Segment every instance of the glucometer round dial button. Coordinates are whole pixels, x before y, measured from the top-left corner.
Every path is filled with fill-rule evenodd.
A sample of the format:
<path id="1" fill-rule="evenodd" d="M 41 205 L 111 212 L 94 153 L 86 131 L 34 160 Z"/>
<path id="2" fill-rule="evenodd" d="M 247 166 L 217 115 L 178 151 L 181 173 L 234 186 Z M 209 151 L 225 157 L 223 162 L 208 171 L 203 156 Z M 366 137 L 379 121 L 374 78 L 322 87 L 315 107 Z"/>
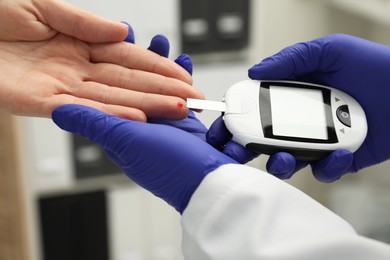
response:
<path id="1" fill-rule="evenodd" d="M 337 118 L 338 118 L 341 123 L 348 127 L 351 127 L 351 120 L 348 106 L 347 105 L 343 105 L 339 107 L 338 107 L 336 111 Z"/>

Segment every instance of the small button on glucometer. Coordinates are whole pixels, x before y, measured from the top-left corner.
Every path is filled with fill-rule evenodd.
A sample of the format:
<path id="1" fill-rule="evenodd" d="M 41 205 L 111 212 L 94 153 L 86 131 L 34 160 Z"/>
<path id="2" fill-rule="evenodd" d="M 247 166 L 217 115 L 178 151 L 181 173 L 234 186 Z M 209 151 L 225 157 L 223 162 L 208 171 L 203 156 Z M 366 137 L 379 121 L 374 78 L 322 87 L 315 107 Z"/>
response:
<path id="1" fill-rule="evenodd" d="M 338 118 L 341 123 L 348 127 L 351 127 L 351 120 L 348 106 L 347 105 L 343 105 L 339 107 L 338 107 L 336 111 L 337 118 Z"/>

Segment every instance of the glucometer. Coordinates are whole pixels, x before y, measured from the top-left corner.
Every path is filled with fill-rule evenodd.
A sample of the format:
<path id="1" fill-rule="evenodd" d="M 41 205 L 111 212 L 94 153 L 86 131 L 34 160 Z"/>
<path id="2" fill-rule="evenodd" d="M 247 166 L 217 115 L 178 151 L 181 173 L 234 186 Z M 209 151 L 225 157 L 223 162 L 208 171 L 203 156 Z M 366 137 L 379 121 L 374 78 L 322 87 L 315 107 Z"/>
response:
<path id="1" fill-rule="evenodd" d="M 222 112 L 225 125 L 232 135 L 232 140 L 251 150 L 265 154 L 271 155 L 277 152 L 287 152 L 291 154 L 298 160 L 305 160 L 309 161 L 322 159 L 337 149 L 346 149 L 352 152 L 356 151 L 364 141 L 367 133 L 367 124 L 365 114 L 358 102 L 349 95 L 339 90 L 326 86 L 294 81 L 268 81 L 246 80 L 235 84 L 228 89 L 223 98 L 222 102 L 192 99 L 187 99 L 187 107 L 195 109 L 217 110 Z"/>

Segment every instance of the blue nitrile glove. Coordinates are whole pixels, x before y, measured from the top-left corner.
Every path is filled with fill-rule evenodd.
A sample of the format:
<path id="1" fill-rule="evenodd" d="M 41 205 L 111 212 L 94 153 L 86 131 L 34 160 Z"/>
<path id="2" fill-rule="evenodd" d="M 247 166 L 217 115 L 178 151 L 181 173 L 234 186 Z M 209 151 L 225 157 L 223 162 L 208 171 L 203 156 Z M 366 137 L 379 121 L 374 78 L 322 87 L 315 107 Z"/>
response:
<path id="1" fill-rule="evenodd" d="M 149 122 L 164 124 L 174 126 L 191 133 L 199 137 L 203 140 L 207 140 L 205 136 L 208 130 L 196 117 L 193 111 L 190 111 L 188 118 L 181 120 L 177 121 L 173 120 L 155 119 L 148 119 L 148 123 Z M 253 159 L 257 154 L 247 150 L 243 147 L 232 141 L 230 141 L 221 149 L 221 151 L 235 160 L 241 163 L 245 163 Z M 168 57 L 169 53 L 169 41 L 165 36 L 161 35 L 156 35 L 152 40 L 148 49 L 163 56 Z M 192 75 L 193 68 L 191 59 L 188 55 L 183 54 L 174 61 L 185 69 Z M 211 142 L 215 147 L 219 148 L 219 145 L 214 145 L 212 137 Z"/>
<path id="2" fill-rule="evenodd" d="M 149 50 L 154 52 L 164 57 L 168 58 L 169 54 L 170 47 L 169 40 L 163 35 L 158 34 L 152 38 L 150 45 L 148 48 Z M 193 71 L 193 67 L 191 59 L 187 54 L 181 54 L 175 61 L 176 63 L 182 67 L 191 75 L 192 75 Z"/>
<path id="3" fill-rule="evenodd" d="M 390 158 L 390 75 L 389 71 L 390 65 L 390 47 L 348 35 L 337 34 L 316 39 L 312 41 L 296 44 L 286 48 L 249 69 L 249 77 L 253 79 L 266 80 L 279 79 L 292 79 L 327 85 L 341 90 L 349 94 L 359 102 L 365 111 L 368 122 L 368 134 L 362 146 L 354 154 L 344 150 L 336 151 L 323 160 L 312 164 L 313 173 L 315 177 L 321 181 L 328 182 L 336 180 L 346 173 L 355 172 L 362 168 L 382 162 Z M 296 164 L 295 159 L 287 154 L 283 157 L 285 161 L 273 158 L 269 162 L 268 170 L 278 176 L 280 168 L 283 175 L 290 176 L 297 170 L 290 166 Z M 295 169 L 290 172 L 282 172 L 287 168 Z"/>
<path id="4" fill-rule="evenodd" d="M 162 56 L 167 57 L 169 56 L 170 45 L 168 39 L 163 35 L 157 35 L 152 38 L 149 48 L 148 46 L 148 50 L 152 51 Z M 134 31 L 129 23 L 125 21 L 121 21 L 128 26 L 128 34 L 124 41 L 130 43 L 135 43 L 135 36 Z"/>
<path id="5" fill-rule="evenodd" d="M 185 210 L 190 198 L 205 176 L 210 172 L 225 164 L 236 163 L 233 159 L 216 150 L 212 146 L 191 134 L 177 128 L 164 125 L 136 122 L 123 119 L 106 114 L 95 109 L 79 105 L 70 104 L 61 106 L 53 111 L 52 116 L 53 121 L 61 128 L 67 131 L 80 134 L 94 143 L 103 147 L 109 158 L 123 170 L 130 179 L 150 192 L 166 201 L 181 213 Z"/>
<path id="6" fill-rule="evenodd" d="M 217 149 L 221 151 L 225 154 L 232 158 L 241 163 L 245 163 L 253 159 L 259 155 L 259 154 L 253 152 L 248 150 L 241 145 L 231 140 L 232 135 L 231 134 L 226 127 L 222 119 L 222 115 L 214 121 L 206 135 L 207 142 Z"/>
<path id="7" fill-rule="evenodd" d="M 164 35 L 158 34 L 153 37 L 148 48 L 148 50 L 152 51 L 160 55 L 161 56 L 168 58 L 170 49 L 170 45 L 169 41 Z"/>

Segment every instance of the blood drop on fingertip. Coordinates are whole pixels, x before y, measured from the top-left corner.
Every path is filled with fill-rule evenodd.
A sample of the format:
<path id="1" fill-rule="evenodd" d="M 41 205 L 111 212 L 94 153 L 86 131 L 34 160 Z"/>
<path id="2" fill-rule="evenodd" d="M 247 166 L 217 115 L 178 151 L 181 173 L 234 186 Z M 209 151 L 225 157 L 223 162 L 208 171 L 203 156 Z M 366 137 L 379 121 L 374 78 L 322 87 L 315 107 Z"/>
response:
<path id="1" fill-rule="evenodd" d="M 182 102 L 178 102 L 178 106 L 177 104 L 178 108 L 182 108 L 184 106 Z"/>

